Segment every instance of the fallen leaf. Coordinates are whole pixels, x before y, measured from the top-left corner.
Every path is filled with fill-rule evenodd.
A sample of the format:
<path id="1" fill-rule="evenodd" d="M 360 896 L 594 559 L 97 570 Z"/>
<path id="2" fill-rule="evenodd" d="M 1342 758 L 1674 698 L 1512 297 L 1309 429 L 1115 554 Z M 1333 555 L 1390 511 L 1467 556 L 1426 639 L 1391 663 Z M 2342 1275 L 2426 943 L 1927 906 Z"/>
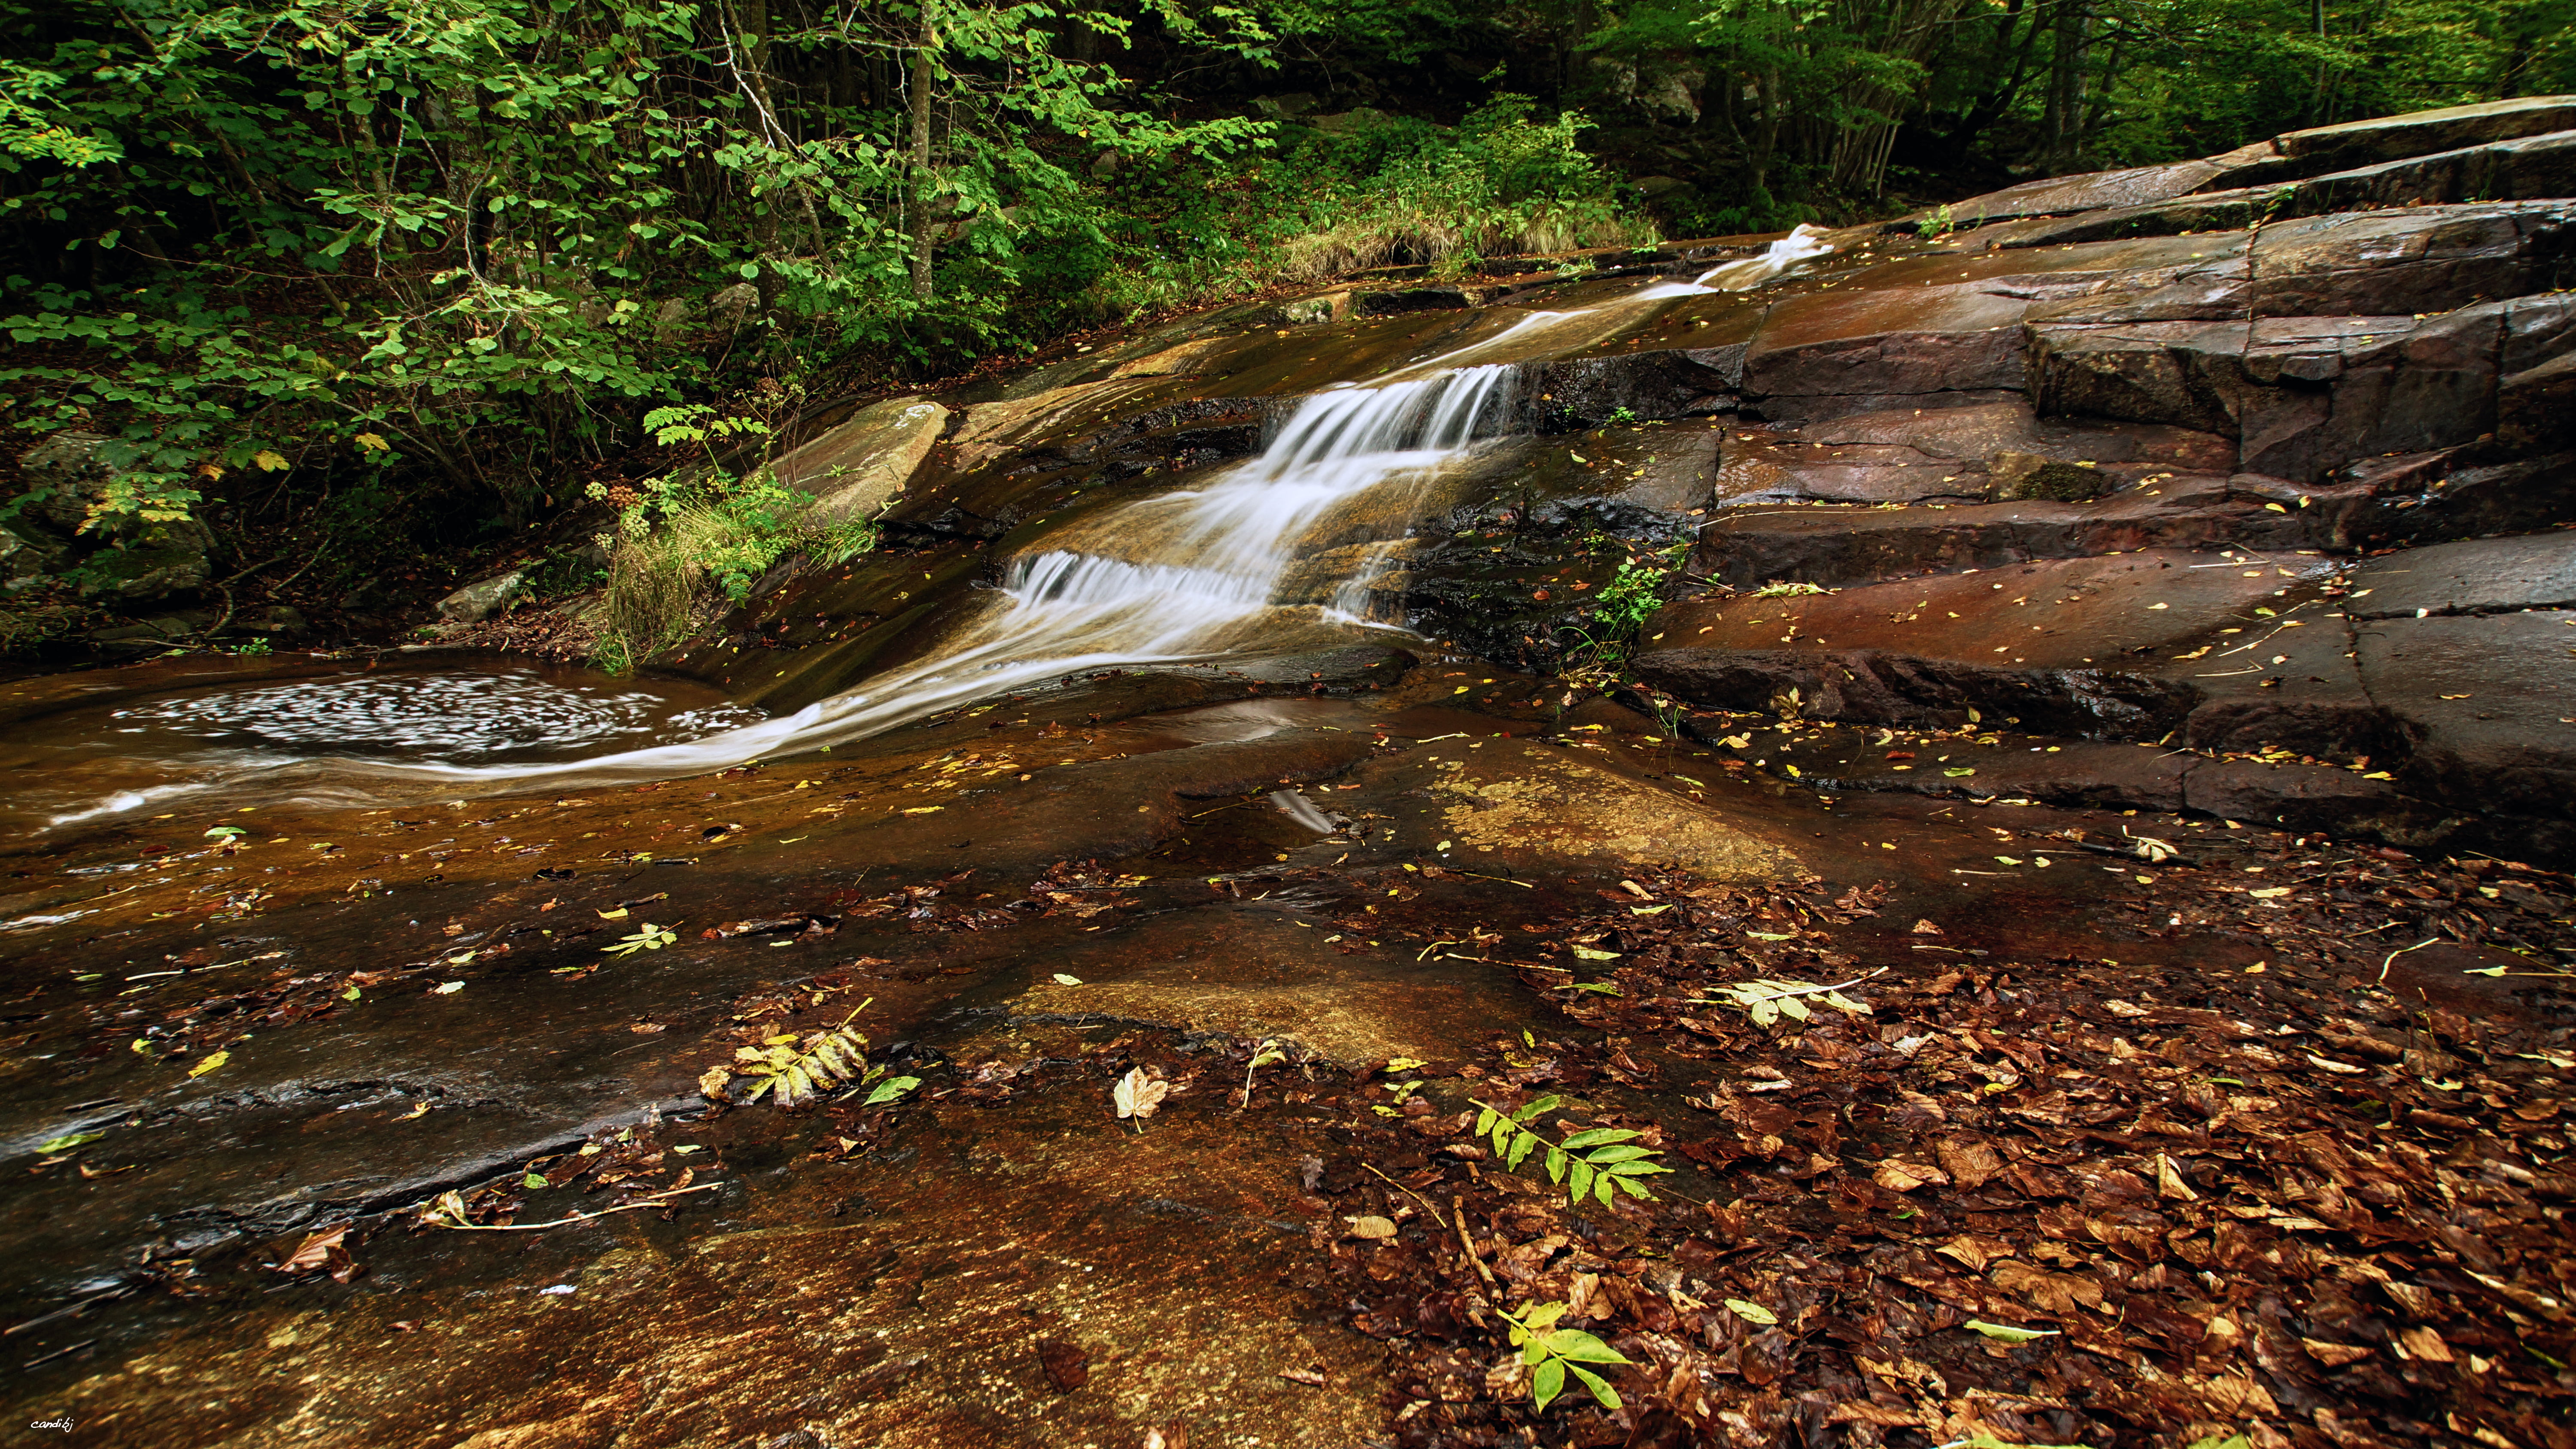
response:
<path id="1" fill-rule="evenodd" d="M 2058 1336 L 2058 1331 L 2033 1330 L 2007 1325 L 1996 1324 L 1970 1318 L 1963 1326 L 1991 1339 L 2011 1343 L 2024 1343 L 2051 1336 Z"/>
<path id="2" fill-rule="evenodd" d="M 1077 986 L 1083 984 L 1082 979 L 1066 973 L 1059 972 L 1052 974 L 1051 979 L 1057 984 L 1069 986 Z"/>
<path id="3" fill-rule="evenodd" d="M 1042 1369 L 1049 1382 L 1057 1391 L 1069 1393 L 1084 1387 L 1090 1376 L 1089 1354 L 1077 1344 L 1058 1339 L 1040 1339 L 1035 1345 Z"/>
<path id="4" fill-rule="evenodd" d="M 274 1272 L 297 1274 L 319 1270 L 327 1266 L 336 1250 L 342 1250 L 339 1256 L 347 1257 L 342 1247 L 350 1226 L 346 1223 L 310 1233 L 292 1254 L 276 1265 Z"/>
<path id="5" fill-rule="evenodd" d="M 1363 1215 L 1347 1218 L 1348 1228 L 1345 1237 L 1374 1241 L 1388 1240 L 1396 1236 L 1397 1228 L 1393 1221 L 1385 1217 L 1376 1215 Z"/>
<path id="6" fill-rule="evenodd" d="M 1763 1326 L 1776 1325 L 1779 1321 L 1775 1312 L 1759 1304 L 1747 1300 L 1730 1298 L 1724 1300 L 1724 1306 L 1738 1317 L 1750 1323 Z"/>
<path id="7" fill-rule="evenodd" d="M 1142 1066 L 1131 1069 L 1113 1090 L 1113 1101 L 1118 1119 L 1141 1119 L 1149 1117 L 1157 1110 L 1169 1091 L 1169 1083 L 1149 1078 Z"/>
<path id="8" fill-rule="evenodd" d="M 189 1069 L 188 1076 L 192 1078 L 201 1077 L 220 1068 L 229 1061 L 229 1050 L 219 1050 L 202 1059 Z"/>
<path id="9" fill-rule="evenodd" d="M 1927 1185 L 1945 1184 L 1950 1180 L 1941 1170 L 1923 1164 L 1894 1161 L 1880 1163 L 1872 1175 L 1872 1180 L 1879 1185 L 1900 1193 L 1909 1192 Z"/>

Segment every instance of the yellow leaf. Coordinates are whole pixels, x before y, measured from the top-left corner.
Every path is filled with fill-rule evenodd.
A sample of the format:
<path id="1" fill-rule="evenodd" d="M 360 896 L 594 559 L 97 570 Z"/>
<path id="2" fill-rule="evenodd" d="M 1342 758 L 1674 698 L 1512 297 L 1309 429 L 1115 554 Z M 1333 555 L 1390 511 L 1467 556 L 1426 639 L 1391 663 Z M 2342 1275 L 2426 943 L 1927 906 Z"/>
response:
<path id="1" fill-rule="evenodd" d="M 201 1060 L 189 1070 L 188 1075 L 192 1078 L 201 1077 L 222 1067 L 229 1059 L 228 1050 L 218 1050 Z"/>
<path id="2" fill-rule="evenodd" d="M 354 441 L 363 449 L 370 451 L 387 451 L 391 448 L 389 442 L 379 434 L 370 432 L 357 435 Z"/>
<path id="3" fill-rule="evenodd" d="M 262 450 L 253 457 L 254 464 L 265 471 L 281 471 L 288 468 L 289 464 L 286 458 L 273 450 Z"/>
<path id="4" fill-rule="evenodd" d="M 2256 899 L 2271 900 L 2290 894 L 2290 888 L 2277 887 L 2248 891 L 2249 896 Z"/>
<path id="5" fill-rule="evenodd" d="M 914 807 L 903 809 L 901 813 L 907 815 L 919 815 L 938 812 L 945 808 L 940 806 L 932 806 L 930 807 Z"/>
<path id="6" fill-rule="evenodd" d="M 600 918 L 610 920 L 619 920 L 626 919 L 630 913 L 624 906 L 611 911 L 601 911 L 595 912 Z"/>

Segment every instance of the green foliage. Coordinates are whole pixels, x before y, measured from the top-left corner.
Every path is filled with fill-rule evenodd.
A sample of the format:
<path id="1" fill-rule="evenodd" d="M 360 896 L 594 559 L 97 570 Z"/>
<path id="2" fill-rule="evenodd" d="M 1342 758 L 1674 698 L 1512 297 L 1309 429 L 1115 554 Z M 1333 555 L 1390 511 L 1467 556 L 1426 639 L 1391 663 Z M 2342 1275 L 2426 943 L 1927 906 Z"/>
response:
<path id="1" fill-rule="evenodd" d="M 476 500 L 512 524 L 547 506 L 560 460 L 631 445 L 647 398 L 706 391 L 730 371 L 804 371 L 853 356 L 930 361 L 1015 340 L 1014 294 L 1032 271 L 1020 243 L 1097 234 L 1079 156 L 1096 146 L 1154 161 L 1215 157 L 1259 142 L 1264 126 L 1238 117 L 1179 123 L 1142 106 L 1107 65 L 1064 58 L 1068 32 L 1120 44 L 1141 23 L 1170 42 L 1261 64 L 1268 38 L 1251 12 L 1230 6 L 1063 7 L 954 1 L 818 12 L 700 6 L 692 0 L 445 0 L 351 6 L 292 0 L 0 0 L 0 219 L 4 219 L 7 427 L 33 433 L 79 424 L 108 434 L 120 479 L 107 511 L 183 514 L 230 474 L 283 471 L 297 489 L 344 497 L 388 473 Z M 941 101 L 941 129 L 926 165 L 908 153 L 903 88 L 917 52 Z M 943 258 L 926 294 L 909 274 L 924 243 Z M 900 201 L 917 194 L 930 205 L 929 231 L 908 233 Z"/>
<path id="2" fill-rule="evenodd" d="M 1619 199 L 1616 178 L 1580 147 L 1589 120 L 1568 109 L 1543 122 L 1529 97 L 1503 93 L 1446 128 L 1419 118 L 1353 113 L 1331 129 L 1283 124 L 1272 155 L 1243 154 L 1219 164 L 1183 158 L 1156 168 L 1122 168 L 1096 204 L 1099 242 L 1063 280 L 1081 284 L 1071 320 L 1116 318 L 1291 282 L 1317 281 L 1362 268 L 1399 263 L 1459 267 L 1485 256 L 1652 241 L 1654 231 Z"/>
<path id="3" fill-rule="evenodd" d="M 1949 203 L 1944 203 L 1918 223 L 1916 228 L 1918 239 L 1925 241 L 1934 241 L 1947 234 L 1956 226 Z"/>
<path id="4" fill-rule="evenodd" d="M 1561 1096 L 1543 1095 L 1511 1113 L 1476 1100 L 1481 1111 L 1473 1132 L 1490 1138 L 1497 1161 L 1513 1172 L 1532 1152 L 1543 1148 L 1550 1181 L 1567 1186 L 1570 1207 L 1595 1197 L 1605 1207 L 1613 1201 L 1614 1188 L 1642 1200 L 1655 1196 L 1639 1179 L 1672 1170 L 1649 1160 L 1660 1155 L 1659 1150 L 1632 1145 L 1639 1133 L 1624 1129 L 1591 1129 L 1552 1143 L 1527 1123 L 1562 1104 Z"/>
<path id="5" fill-rule="evenodd" d="M 1584 1364 L 1626 1365 L 1630 1362 L 1590 1332 L 1554 1327 L 1569 1309 L 1567 1304 L 1551 1302 L 1524 1305 L 1519 1311 L 1503 1310 L 1511 1344 L 1522 1351 L 1523 1363 L 1530 1368 L 1533 1405 L 1543 1411 L 1562 1393 L 1570 1373 L 1603 1408 L 1618 1409 L 1623 1401 L 1607 1381 Z"/>

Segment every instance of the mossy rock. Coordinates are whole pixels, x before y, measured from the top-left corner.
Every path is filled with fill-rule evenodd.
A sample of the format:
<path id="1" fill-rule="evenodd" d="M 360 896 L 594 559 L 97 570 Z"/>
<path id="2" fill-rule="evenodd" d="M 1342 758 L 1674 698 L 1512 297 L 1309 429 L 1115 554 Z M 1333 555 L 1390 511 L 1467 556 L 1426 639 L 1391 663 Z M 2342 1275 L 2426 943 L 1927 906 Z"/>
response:
<path id="1" fill-rule="evenodd" d="M 2064 502 L 2086 502 L 2096 500 L 2111 490 L 2114 480 L 2097 467 L 2020 452 L 2001 452 L 1990 459 L 1991 496 L 1998 501 L 2046 500 Z"/>

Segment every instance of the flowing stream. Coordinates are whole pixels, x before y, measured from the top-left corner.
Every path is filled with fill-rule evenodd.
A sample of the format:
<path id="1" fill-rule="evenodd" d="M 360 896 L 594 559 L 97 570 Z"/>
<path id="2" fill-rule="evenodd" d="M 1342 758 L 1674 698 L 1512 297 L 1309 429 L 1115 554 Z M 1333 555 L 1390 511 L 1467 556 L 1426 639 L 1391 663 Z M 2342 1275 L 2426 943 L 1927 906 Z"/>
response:
<path id="1" fill-rule="evenodd" d="M 1574 312 L 1534 312 L 1502 334 L 1414 366 L 1372 385 L 1335 387 L 1305 399 L 1257 455 L 1202 487 L 1137 500 L 1056 531 L 1045 549 L 1012 559 L 979 614 L 959 627 L 938 653 L 786 716 L 583 758 L 544 758 L 546 745 L 597 749 L 643 730 L 669 735 L 724 722 L 720 715 L 677 713 L 640 723 L 637 706 L 581 701 L 573 724 L 543 740 L 491 727 L 490 715 L 455 740 L 376 738 L 367 694 L 290 685 L 264 704 L 255 690 L 172 707 L 221 733 L 264 746 L 175 761 L 160 784 L 86 795 L 45 822 L 54 827 L 133 811 L 206 790 L 358 803 L 481 795 L 526 787 L 573 788 L 680 776 L 866 737 L 968 703 L 1101 667 L 1283 655 L 1340 644 L 1368 627 L 1367 600 L 1431 479 L 1505 421 L 1518 358 L 1563 352 L 1662 298 L 1750 288 L 1829 248 L 1803 226 L 1762 254 Z M 1305 603 L 1283 592 L 1299 559 L 1334 546 L 1354 549 L 1338 581 Z M 281 710 L 307 721 L 345 711 L 351 730 L 261 730 L 258 720 Z M 404 746 L 408 758 L 387 758 L 374 744 Z"/>

